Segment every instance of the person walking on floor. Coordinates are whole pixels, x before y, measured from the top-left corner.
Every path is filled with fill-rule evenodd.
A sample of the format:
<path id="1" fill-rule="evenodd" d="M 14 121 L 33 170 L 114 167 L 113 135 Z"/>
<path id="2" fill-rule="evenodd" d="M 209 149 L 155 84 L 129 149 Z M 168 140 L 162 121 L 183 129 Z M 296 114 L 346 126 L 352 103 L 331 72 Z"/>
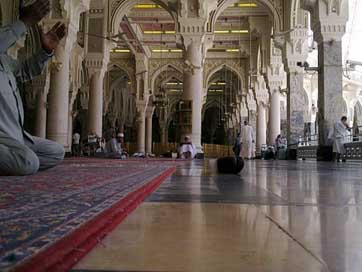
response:
<path id="1" fill-rule="evenodd" d="M 333 140 L 333 152 L 336 153 L 336 159 L 338 163 L 342 158 L 343 163 L 346 160 L 342 157 L 346 152 L 344 145 L 348 140 L 349 134 L 351 130 L 347 122 L 347 117 L 343 116 L 340 121 L 336 122 L 333 127 L 330 136 L 329 134 L 329 138 Z"/>
<path id="2" fill-rule="evenodd" d="M 66 35 L 66 29 L 65 25 L 59 22 L 54 25 L 49 32 L 45 33 L 40 31 L 41 44 L 42 48 L 36 53 L 28 59 L 21 61 L 14 59 L 7 54 L 7 50 L 26 34 L 27 28 L 37 24 L 50 12 L 50 4 L 49 0 L 37 0 L 33 4 L 26 6 L 21 6 L 19 12 L 19 20 L 10 25 L 4 27 L 0 27 L 0 176 L 5 175 L 30 175 L 35 173 L 39 170 L 44 170 L 53 167 L 63 160 L 64 156 L 64 148 L 60 144 L 44 139 L 32 136 L 24 130 L 24 110 L 20 93 L 17 87 L 17 82 L 25 82 L 30 80 L 36 76 L 41 74 L 45 65 L 53 55 L 54 50 L 58 47 L 60 40 Z"/>
<path id="3" fill-rule="evenodd" d="M 244 125 L 241 129 L 241 157 L 247 159 L 253 159 L 253 153 L 254 147 L 253 147 L 255 140 L 254 131 L 252 127 L 252 126 L 249 125 L 247 121 L 244 121 Z"/>
<path id="4" fill-rule="evenodd" d="M 73 142 L 72 145 L 72 152 L 73 156 L 80 156 L 81 154 L 80 149 L 81 151 L 80 144 L 80 134 L 77 132 L 75 132 L 72 137 Z"/>

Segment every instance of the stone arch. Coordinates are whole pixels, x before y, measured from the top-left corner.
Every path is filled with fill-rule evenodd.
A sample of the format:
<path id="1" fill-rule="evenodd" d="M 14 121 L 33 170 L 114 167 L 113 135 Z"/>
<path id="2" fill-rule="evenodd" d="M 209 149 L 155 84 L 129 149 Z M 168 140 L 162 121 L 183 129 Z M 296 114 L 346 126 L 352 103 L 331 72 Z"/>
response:
<path id="1" fill-rule="evenodd" d="M 243 87 L 244 85 L 244 81 L 241 72 L 236 69 L 227 63 L 225 62 L 226 63 L 222 63 L 209 71 L 209 72 L 205 74 L 204 81 L 204 88 L 207 88 L 210 80 L 213 75 L 219 71 L 225 68 L 226 68 L 235 73 L 240 81 L 241 82 L 240 86 Z"/>
<path id="2" fill-rule="evenodd" d="M 275 30 L 275 31 L 279 31 L 283 30 L 283 16 L 282 12 L 278 10 L 275 6 L 274 2 L 276 2 L 277 1 L 263 0 L 252 0 L 255 2 L 259 5 L 260 5 L 266 8 L 270 17 L 273 18 L 273 26 Z M 216 21 L 225 9 L 234 4 L 238 2 L 240 0 L 221 0 L 220 2 L 219 0 L 217 11 L 211 14 L 209 20 L 211 28 L 211 32 L 212 30 L 213 32 Z"/>
<path id="3" fill-rule="evenodd" d="M 156 80 L 160 74 L 170 69 L 171 68 L 180 73 L 183 74 L 183 71 L 176 66 L 172 64 L 165 64 L 157 69 L 151 76 L 151 80 L 150 85 L 154 93 L 154 91 L 156 86 L 155 85 Z"/>
<path id="4" fill-rule="evenodd" d="M 214 107 L 215 108 L 219 108 L 217 109 L 225 111 L 225 105 L 218 100 L 217 99 L 213 99 L 208 101 L 203 105 L 202 112 L 202 121 L 204 118 L 204 116 L 207 109 Z"/>
<path id="5" fill-rule="evenodd" d="M 159 83 L 163 84 L 169 81 L 173 78 L 175 78 L 179 81 L 182 82 L 183 80 L 183 75 L 178 73 L 176 74 L 177 73 L 173 73 L 169 75 L 168 74 L 167 78 L 165 78 Z"/>
<path id="6" fill-rule="evenodd" d="M 131 66 L 125 63 L 126 64 L 121 63 L 113 62 L 108 65 L 107 70 L 109 72 L 116 68 L 126 73 L 128 77 L 131 82 L 131 89 L 134 94 L 136 91 L 136 86 L 135 73 L 134 69 L 131 68 Z"/>
<path id="7" fill-rule="evenodd" d="M 116 34 L 119 32 L 119 28 L 120 24 L 121 23 L 123 18 L 135 5 L 139 3 L 139 0 L 113 0 L 111 6 L 111 12 L 110 25 L 108 30 L 112 33 Z M 175 17 L 168 7 L 168 6 L 163 3 L 162 1 L 154 0 L 153 1 L 154 3 L 159 5 L 169 13 L 176 23 Z"/>
<path id="8" fill-rule="evenodd" d="M 176 108 L 180 101 L 181 100 L 177 98 L 172 100 L 171 99 L 168 109 L 169 109 L 167 113 L 166 120 L 166 128 L 168 129 L 171 122 L 172 121 L 174 120 L 175 114 L 175 113 L 177 110 Z"/>
<path id="9" fill-rule="evenodd" d="M 132 123 L 135 116 L 135 111 L 134 96 L 130 92 L 128 85 L 129 75 L 125 69 L 117 67 L 113 67 L 109 72 L 116 70 L 120 72 L 120 77 L 116 78 L 110 85 L 108 89 L 108 92 L 104 99 L 104 110 L 113 126 L 116 121 L 118 121 L 118 125 L 124 126 L 123 125 Z M 124 81 L 127 80 L 127 82 Z"/>

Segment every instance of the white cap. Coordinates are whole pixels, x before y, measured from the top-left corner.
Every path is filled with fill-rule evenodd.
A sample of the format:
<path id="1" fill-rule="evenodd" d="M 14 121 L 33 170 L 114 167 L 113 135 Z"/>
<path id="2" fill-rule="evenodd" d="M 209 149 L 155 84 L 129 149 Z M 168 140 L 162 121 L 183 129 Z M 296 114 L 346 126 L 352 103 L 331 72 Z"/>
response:
<path id="1" fill-rule="evenodd" d="M 122 137 L 123 139 L 124 135 L 123 133 L 119 133 L 118 132 L 117 137 Z"/>

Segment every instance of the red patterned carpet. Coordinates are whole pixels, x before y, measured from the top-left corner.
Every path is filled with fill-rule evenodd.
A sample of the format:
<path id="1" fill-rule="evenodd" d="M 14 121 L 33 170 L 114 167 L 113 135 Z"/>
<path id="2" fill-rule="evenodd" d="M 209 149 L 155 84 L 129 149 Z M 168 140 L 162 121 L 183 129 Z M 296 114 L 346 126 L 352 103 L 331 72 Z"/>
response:
<path id="1" fill-rule="evenodd" d="M 67 271 L 101 239 L 116 226 L 152 192 L 175 170 L 175 162 L 168 160 L 137 160 L 127 161 L 92 159 L 67 159 L 63 164 L 53 169 L 28 177 L 0 177 L 0 271 L 14 270 L 19 271 Z"/>

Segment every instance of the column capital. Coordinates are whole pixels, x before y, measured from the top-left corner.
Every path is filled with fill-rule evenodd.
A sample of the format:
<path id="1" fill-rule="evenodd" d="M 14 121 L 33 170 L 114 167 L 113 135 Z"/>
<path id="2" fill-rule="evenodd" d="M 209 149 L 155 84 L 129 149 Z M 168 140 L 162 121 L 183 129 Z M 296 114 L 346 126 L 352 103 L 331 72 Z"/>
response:
<path id="1" fill-rule="evenodd" d="M 314 38 L 318 43 L 332 41 L 341 41 L 343 36 L 346 31 L 346 24 L 348 20 L 348 15 L 349 11 L 348 4 L 348 0 L 329 0 L 317 1 L 305 0 L 302 4 L 305 8 L 311 12 L 311 17 L 312 29 L 314 33 Z"/>
<path id="2" fill-rule="evenodd" d="M 99 74 L 104 75 L 107 69 L 108 63 L 107 59 L 101 58 L 101 56 L 87 56 L 85 60 L 85 64 L 88 69 L 90 76 L 91 76 L 96 73 L 101 73 Z"/>
<path id="3" fill-rule="evenodd" d="M 153 106 L 147 106 L 145 110 L 146 119 L 147 118 L 152 117 L 154 113 L 155 107 Z"/>
<path id="4" fill-rule="evenodd" d="M 258 104 L 261 103 L 267 103 L 268 99 L 269 101 L 269 96 L 265 81 L 263 76 L 258 76 L 256 81 L 255 88 L 255 97 Z"/>
<path id="5" fill-rule="evenodd" d="M 147 101 L 145 100 L 137 100 L 136 103 L 136 107 L 137 111 L 141 111 L 146 112 L 147 107 L 148 103 L 148 99 Z"/>
<path id="6" fill-rule="evenodd" d="M 274 45 L 278 48 L 282 50 L 282 59 L 286 73 L 301 73 L 305 70 L 297 64 L 300 63 L 304 63 L 308 56 L 308 29 L 303 26 L 296 26 L 294 29 L 281 33 L 274 34 Z"/>

